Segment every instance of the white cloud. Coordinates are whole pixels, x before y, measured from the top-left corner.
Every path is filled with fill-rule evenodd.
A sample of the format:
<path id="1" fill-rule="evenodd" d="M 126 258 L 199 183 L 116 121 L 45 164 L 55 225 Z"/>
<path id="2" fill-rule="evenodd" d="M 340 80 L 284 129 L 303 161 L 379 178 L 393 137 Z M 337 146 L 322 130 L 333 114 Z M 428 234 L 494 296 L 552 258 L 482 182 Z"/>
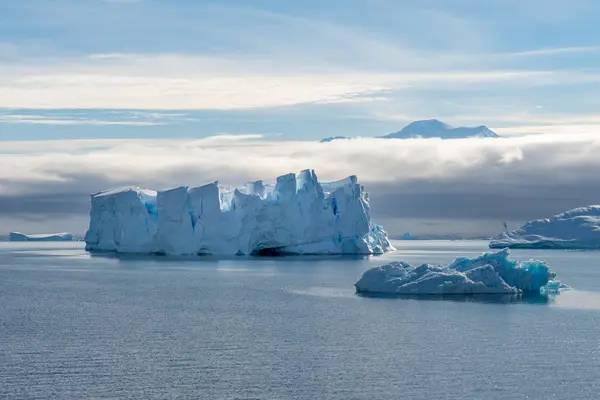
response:
<path id="1" fill-rule="evenodd" d="M 375 218 L 397 234 L 407 229 L 407 218 L 418 225 L 425 221 L 433 221 L 439 226 L 445 226 L 443 220 L 471 220 L 468 230 L 461 221 L 452 228 L 455 233 L 466 229 L 471 232 L 489 234 L 501 227 L 497 221 L 541 218 L 573 207 L 597 203 L 600 198 L 600 178 L 596 172 L 600 167 L 600 135 L 533 135 L 503 139 L 415 140 L 359 139 L 327 143 L 268 141 L 258 135 L 226 135 L 196 140 L 125 140 L 117 139 L 4 142 L 0 152 L 0 221 L 12 221 L 11 229 L 24 225 L 38 232 L 59 226 L 82 233 L 85 229 L 90 193 L 116 186 L 133 185 L 160 189 L 181 185 L 198 185 L 215 180 L 231 184 L 257 179 L 273 181 L 278 175 L 313 167 L 321 180 L 336 180 L 355 173 L 370 192 Z M 66 227 L 65 220 L 76 215 L 79 219 Z M 38 221 L 34 227 L 18 218 Z"/>
<path id="2" fill-rule="evenodd" d="M 230 183 L 239 183 L 246 179 L 262 179 L 273 180 L 277 175 L 313 167 L 322 179 L 332 180 L 356 173 L 364 182 L 404 182 L 417 179 L 434 180 L 470 179 L 477 180 L 485 170 L 488 183 L 495 179 L 518 182 L 527 174 L 546 174 L 553 170 L 570 171 L 589 164 L 600 168 L 600 161 L 596 155 L 600 149 L 600 137 L 592 135 L 571 136 L 567 135 L 533 136 L 496 140 L 476 139 L 454 140 L 405 140 L 359 139 L 328 143 L 255 141 L 260 135 L 227 135 L 195 140 L 98 140 L 22 142 L 5 142 L 0 157 L 0 182 L 11 182 L 3 188 L 3 194 L 16 194 L 33 190 L 41 182 L 68 182 L 74 172 L 84 174 L 99 174 L 109 182 L 119 183 L 124 181 L 167 186 L 177 184 L 198 184 L 217 179 Z"/>
<path id="3" fill-rule="evenodd" d="M 504 57 L 527 57 L 544 56 L 563 55 L 568 54 L 591 53 L 595 53 L 600 52 L 600 46 L 574 46 L 570 47 L 566 47 L 550 48 L 531 50 L 518 52 L 507 53 L 503 53 L 497 54 L 497 56 Z"/>
<path id="4" fill-rule="evenodd" d="M 273 68 L 260 61 L 237 59 L 224 59 L 177 55 L 131 55 L 115 54 L 52 62 L 48 61 L 44 65 L 0 63 L 0 107 L 53 109 L 66 108 L 103 108 L 173 110 L 178 109 L 215 109 L 219 110 L 285 106 L 307 103 L 326 102 L 357 102 L 361 96 L 370 100 L 383 98 L 376 93 L 409 87 L 434 88 L 462 90 L 477 85 L 484 87 L 494 84 L 525 86 L 563 83 L 567 81 L 600 81 L 597 75 L 580 72 L 487 70 L 438 71 L 426 70 L 415 72 L 408 71 L 395 73 L 324 69 L 320 72 Z"/>
<path id="5" fill-rule="evenodd" d="M 56 117 L 45 115 L 29 115 L 12 114 L 8 115 L 0 115 L 0 124 L 16 124 L 39 125 L 95 125 L 99 126 L 104 125 L 119 125 L 142 126 L 147 126 L 164 125 L 164 122 L 143 121 L 127 120 L 104 120 L 81 118 Z"/>
<path id="6" fill-rule="evenodd" d="M 540 134 L 569 135 L 572 136 L 577 135 L 600 134 L 600 124 L 574 124 L 547 125 L 519 125 L 495 129 L 496 132 L 502 135 L 517 135 Z"/>
<path id="7" fill-rule="evenodd" d="M 171 123 L 179 121 L 188 121 L 192 119 L 186 118 L 188 113 L 165 112 L 161 112 L 137 110 L 62 110 L 58 111 L 48 110 L 36 110 L 36 114 L 25 113 L 14 110 L 5 110 L 0 113 L 0 124 L 52 125 L 110 125 L 147 126 L 165 125 Z"/>
<path id="8" fill-rule="evenodd" d="M 318 104 L 333 104 L 354 103 L 363 103 L 384 102 L 388 102 L 393 99 L 386 97 L 376 97 L 360 96 L 358 97 L 350 97 L 333 100 L 325 101 L 319 101 Z"/>
<path id="9" fill-rule="evenodd" d="M 455 115 L 455 119 L 464 123 L 471 121 L 474 123 L 480 123 L 484 121 L 498 133 L 502 135 L 548 134 L 579 135 L 595 134 L 600 131 L 600 115 L 590 114 L 567 115 L 563 114 L 555 114 L 522 112 L 517 114 L 475 115 Z M 509 125 L 509 126 L 494 127 L 498 124 Z"/>

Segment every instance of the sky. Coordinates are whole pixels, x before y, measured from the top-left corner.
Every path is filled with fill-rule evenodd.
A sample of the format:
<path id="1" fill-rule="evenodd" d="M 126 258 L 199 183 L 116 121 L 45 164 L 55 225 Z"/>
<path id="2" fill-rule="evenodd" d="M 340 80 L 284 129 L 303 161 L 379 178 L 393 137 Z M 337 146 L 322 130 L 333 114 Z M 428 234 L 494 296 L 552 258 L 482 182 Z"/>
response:
<path id="1" fill-rule="evenodd" d="M 578 206 L 598 203 L 600 181 L 592 172 L 598 165 L 600 114 L 600 2 L 589 0 L 421 0 L 343 0 L 287 2 L 272 0 L 24 0 L 0 2 L 0 234 L 15 230 L 38 232 L 69 230 L 82 234 L 86 228 L 90 193 L 118 185 L 145 185 L 157 188 L 204 183 L 215 179 L 232 184 L 248 179 L 271 179 L 288 172 L 312 167 L 326 180 L 356 173 L 372 195 L 374 216 L 392 232 L 494 234 L 506 220 L 511 226 Z M 370 138 L 399 130 L 412 120 L 436 118 L 456 126 L 486 125 L 504 137 L 498 140 L 418 141 L 383 141 Z M 363 137 L 357 140 L 319 144 L 319 138 L 339 135 Z"/>

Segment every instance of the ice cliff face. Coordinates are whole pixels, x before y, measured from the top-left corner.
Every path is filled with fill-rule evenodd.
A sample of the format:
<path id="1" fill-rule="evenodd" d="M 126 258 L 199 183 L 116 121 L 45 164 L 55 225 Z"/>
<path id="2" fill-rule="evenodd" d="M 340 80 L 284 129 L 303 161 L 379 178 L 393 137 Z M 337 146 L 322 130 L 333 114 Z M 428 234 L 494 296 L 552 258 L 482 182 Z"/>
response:
<path id="1" fill-rule="evenodd" d="M 447 266 L 438 266 L 426 264 L 419 266 L 413 266 L 405 262 L 394 262 L 367 270 L 355 285 L 357 292 L 386 294 L 409 295 L 477 294 L 516 294 L 524 292 L 538 293 L 555 292 L 566 287 L 558 282 L 549 281 L 555 276 L 543 261 L 533 261 L 519 262 L 509 259 L 509 249 L 505 249 L 497 253 L 485 253 L 479 257 L 469 258 L 458 258 Z"/>
<path id="2" fill-rule="evenodd" d="M 247 183 L 244 187 L 236 188 L 221 186 L 216 182 L 195 188 L 181 187 L 160 191 L 132 188 L 122 188 L 92 195 L 92 203 L 89 229 L 85 237 L 87 250 L 113 251 L 129 253 L 161 253 L 177 255 L 208 254 L 222 255 L 279 254 L 379 254 L 393 249 L 384 230 L 371 222 L 368 195 L 355 176 L 336 182 L 320 184 L 313 170 L 304 170 L 297 175 L 289 174 L 278 177 L 274 185 L 266 185 L 261 181 Z"/>
<path id="3" fill-rule="evenodd" d="M 576 208 L 554 216 L 550 218 L 541 219 L 528 222 L 519 229 L 505 232 L 492 239 L 489 245 L 490 248 L 522 248 L 545 249 L 600 249 L 600 206 L 594 204 L 593 206 Z"/>

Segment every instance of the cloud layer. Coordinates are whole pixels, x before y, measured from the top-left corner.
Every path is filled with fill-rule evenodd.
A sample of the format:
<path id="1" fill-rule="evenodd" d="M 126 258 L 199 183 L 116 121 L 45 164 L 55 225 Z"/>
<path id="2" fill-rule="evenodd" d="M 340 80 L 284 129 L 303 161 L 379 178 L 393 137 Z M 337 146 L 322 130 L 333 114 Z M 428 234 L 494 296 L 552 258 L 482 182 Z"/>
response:
<path id="1" fill-rule="evenodd" d="M 58 60 L 46 59 L 0 64 L 0 108 L 71 109 L 93 108 L 170 110 L 179 109 L 199 109 L 222 110 L 287 106 L 310 103 L 381 101 L 383 97 L 370 95 L 398 90 L 411 86 L 427 88 L 463 90 L 464 85 L 506 85 L 529 86 L 562 84 L 565 80 L 581 82 L 599 82 L 600 77 L 593 73 L 533 70 L 488 69 L 480 70 L 470 68 L 448 69 L 431 68 L 411 69 L 404 68 L 391 72 L 327 67 L 291 66 L 284 68 L 252 58 L 225 58 L 169 54 L 99 54 L 94 56 Z"/>
<path id="2" fill-rule="evenodd" d="M 327 143 L 266 141 L 255 135 L 243 136 L 220 136 L 197 140 L 93 140 L 26 142 L 4 142 L 0 159 L 0 216 L 15 218 L 36 216 L 48 220 L 64 215 L 87 214 L 90 193 L 116 186 L 136 185 L 160 189 L 180 185 L 197 185 L 214 180 L 234 184 L 256 179 L 272 181 L 277 175 L 312 167 L 322 180 L 334 180 L 356 173 L 372 195 L 374 215 L 381 221 L 409 219 L 428 220 L 524 220 L 546 216 L 576 206 L 598 203 L 600 199 L 600 177 L 596 172 L 600 166 L 600 136 L 533 135 L 515 138 L 447 140 L 403 140 L 359 139 Z"/>

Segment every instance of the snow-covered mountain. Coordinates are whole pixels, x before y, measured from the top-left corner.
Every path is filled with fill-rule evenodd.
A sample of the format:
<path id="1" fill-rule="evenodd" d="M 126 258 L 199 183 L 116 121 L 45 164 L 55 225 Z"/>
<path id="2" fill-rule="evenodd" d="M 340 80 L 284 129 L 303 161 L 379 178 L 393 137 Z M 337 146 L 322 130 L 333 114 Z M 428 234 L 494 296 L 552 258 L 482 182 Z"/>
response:
<path id="1" fill-rule="evenodd" d="M 437 119 L 432 119 L 428 120 L 421 120 L 412 122 L 399 131 L 383 136 L 379 136 L 376 138 L 391 139 L 437 138 L 448 139 L 470 138 L 474 137 L 487 138 L 496 138 L 501 137 L 493 131 L 485 126 L 469 127 L 453 127 Z M 352 139 L 352 137 L 338 136 L 331 136 L 320 140 L 321 144 L 337 140 Z"/>
<path id="2" fill-rule="evenodd" d="M 384 138 L 407 139 L 412 138 L 436 138 L 451 139 L 477 137 L 494 138 L 500 137 L 497 134 L 485 126 L 471 127 L 453 127 L 437 119 L 423 120 L 413 122 L 409 124 L 401 130 L 381 137 Z"/>

